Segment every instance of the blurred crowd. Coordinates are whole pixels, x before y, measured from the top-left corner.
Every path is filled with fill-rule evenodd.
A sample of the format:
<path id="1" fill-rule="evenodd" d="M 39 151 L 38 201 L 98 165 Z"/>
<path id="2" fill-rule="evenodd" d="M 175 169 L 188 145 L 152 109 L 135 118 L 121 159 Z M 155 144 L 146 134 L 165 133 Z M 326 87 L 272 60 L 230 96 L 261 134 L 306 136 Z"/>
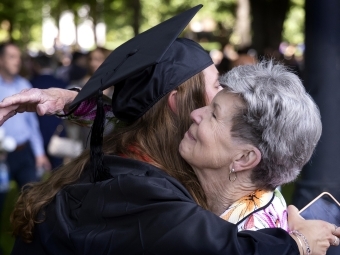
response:
<path id="1" fill-rule="evenodd" d="M 210 51 L 210 55 L 214 62 L 217 68 L 220 73 L 224 73 L 228 71 L 234 67 L 241 65 L 252 64 L 256 63 L 260 59 L 272 59 L 283 64 L 287 66 L 302 79 L 303 61 L 303 47 L 300 45 L 292 45 L 282 42 L 278 49 L 266 49 L 263 56 L 259 56 L 255 50 L 249 47 L 247 47 L 240 49 L 236 49 L 233 45 L 229 44 L 225 45 L 222 50 L 214 50 Z"/>

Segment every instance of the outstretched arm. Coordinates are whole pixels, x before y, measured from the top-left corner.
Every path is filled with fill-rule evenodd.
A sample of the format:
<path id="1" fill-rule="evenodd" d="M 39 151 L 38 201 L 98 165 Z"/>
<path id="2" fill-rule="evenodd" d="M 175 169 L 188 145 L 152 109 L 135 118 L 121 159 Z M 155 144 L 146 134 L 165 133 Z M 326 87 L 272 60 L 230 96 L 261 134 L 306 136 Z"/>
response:
<path id="1" fill-rule="evenodd" d="M 34 88 L 32 89 L 24 90 L 19 93 L 6 98 L 0 103 L 0 126 L 8 119 L 17 113 L 26 112 L 37 112 L 39 116 L 48 115 L 54 115 L 70 121 L 78 125 L 91 127 L 96 115 L 96 109 L 97 107 L 95 98 L 91 98 L 81 103 L 73 113 L 64 117 L 61 116 L 69 112 L 68 106 L 75 98 L 78 92 L 70 90 L 57 88 L 41 89 Z M 115 119 L 111 109 L 111 98 L 104 96 L 104 108 L 106 117 L 105 132 L 110 132 L 113 128 L 115 124 Z"/>
<path id="2" fill-rule="evenodd" d="M 39 116 L 46 115 L 60 114 L 68 110 L 68 106 L 73 100 L 76 96 L 78 92 L 65 89 L 55 88 L 43 89 L 31 88 L 33 89 L 24 90 L 19 93 L 6 98 L 0 103 L 0 126 L 8 119 L 13 116 L 17 113 L 28 112 L 37 112 Z"/>

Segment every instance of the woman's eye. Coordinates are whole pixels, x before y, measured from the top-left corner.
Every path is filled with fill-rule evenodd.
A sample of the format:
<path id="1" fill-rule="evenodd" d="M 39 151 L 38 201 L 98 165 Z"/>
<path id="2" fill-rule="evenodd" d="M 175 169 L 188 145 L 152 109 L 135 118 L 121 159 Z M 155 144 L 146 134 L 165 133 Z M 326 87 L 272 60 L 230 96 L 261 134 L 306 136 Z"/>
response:
<path id="1" fill-rule="evenodd" d="M 215 116 L 214 112 L 212 112 L 213 119 L 214 117 L 216 120 L 216 114 Z"/>

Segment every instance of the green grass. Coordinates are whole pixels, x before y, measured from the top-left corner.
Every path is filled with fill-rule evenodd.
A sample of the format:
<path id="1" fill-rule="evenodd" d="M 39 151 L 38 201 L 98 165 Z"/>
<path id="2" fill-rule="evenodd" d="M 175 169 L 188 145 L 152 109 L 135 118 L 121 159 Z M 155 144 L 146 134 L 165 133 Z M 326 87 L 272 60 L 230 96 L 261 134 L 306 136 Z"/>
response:
<path id="1" fill-rule="evenodd" d="M 6 198 L 3 211 L 1 215 L 1 222 L 0 227 L 1 225 L 0 234 L 0 245 L 3 251 L 3 255 L 9 255 L 12 249 L 15 239 L 12 237 L 11 232 L 11 228 L 9 218 L 19 194 L 19 191 L 17 187 L 15 182 L 11 182 L 11 187 L 6 197 Z"/>
<path id="2" fill-rule="evenodd" d="M 283 185 L 281 190 L 282 194 L 286 201 L 287 206 L 291 204 L 292 204 L 293 194 L 295 187 L 295 182 L 291 183 Z"/>

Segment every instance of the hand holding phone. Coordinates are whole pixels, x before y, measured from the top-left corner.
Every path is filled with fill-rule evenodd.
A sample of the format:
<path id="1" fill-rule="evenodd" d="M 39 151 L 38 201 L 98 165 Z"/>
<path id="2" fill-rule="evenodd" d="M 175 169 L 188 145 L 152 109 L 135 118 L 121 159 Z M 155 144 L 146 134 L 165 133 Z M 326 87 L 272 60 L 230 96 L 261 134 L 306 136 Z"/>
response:
<path id="1" fill-rule="evenodd" d="M 340 204 L 331 194 L 327 192 L 323 192 L 317 197 L 302 209 L 299 212 L 302 217 L 306 219 L 314 219 L 323 220 L 336 225 L 336 226 L 340 226 Z"/>

